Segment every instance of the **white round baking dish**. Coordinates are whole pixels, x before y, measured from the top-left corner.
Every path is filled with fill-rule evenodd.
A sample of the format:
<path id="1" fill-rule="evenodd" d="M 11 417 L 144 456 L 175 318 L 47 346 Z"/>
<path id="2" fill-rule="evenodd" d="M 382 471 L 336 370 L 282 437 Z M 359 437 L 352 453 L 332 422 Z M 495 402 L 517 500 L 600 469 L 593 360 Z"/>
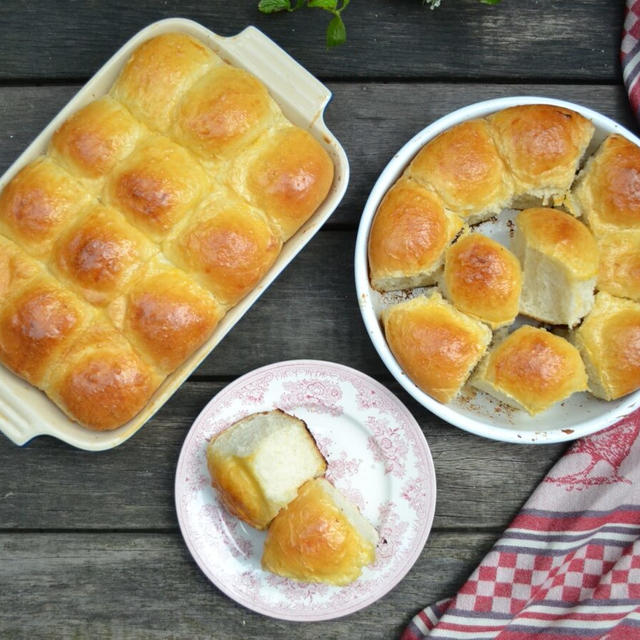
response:
<path id="1" fill-rule="evenodd" d="M 381 199 L 423 145 L 443 131 L 461 122 L 486 115 L 514 105 L 544 103 L 565 107 L 580 113 L 592 121 L 596 129 L 589 153 L 610 133 L 619 133 L 640 146 L 640 140 L 619 124 L 595 111 L 569 102 L 539 97 L 526 96 L 501 98 L 476 103 L 455 111 L 441 118 L 418 133 L 397 152 L 378 178 L 365 205 L 358 232 L 355 251 L 355 279 L 359 304 L 366 329 L 378 353 L 391 373 L 410 395 L 426 408 L 450 424 L 481 436 L 503 441 L 540 444 L 567 441 L 593 433 L 613 424 L 640 405 L 640 390 L 610 403 L 602 401 L 585 392 L 574 395 L 543 413 L 532 417 L 525 412 L 510 408 L 485 394 L 464 389 L 457 399 L 445 406 L 418 388 L 397 363 L 386 342 L 380 322 L 380 312 L 388 304 L 408 297 L 408 292 L 381 294 L 370 287 L 367 254 L 367 242 L 372 221 Z M 504 243 L 509 239 L 507 224 L 510 215 L 505 212 L 497 220 L 484 223 L 478 229 Z"/>

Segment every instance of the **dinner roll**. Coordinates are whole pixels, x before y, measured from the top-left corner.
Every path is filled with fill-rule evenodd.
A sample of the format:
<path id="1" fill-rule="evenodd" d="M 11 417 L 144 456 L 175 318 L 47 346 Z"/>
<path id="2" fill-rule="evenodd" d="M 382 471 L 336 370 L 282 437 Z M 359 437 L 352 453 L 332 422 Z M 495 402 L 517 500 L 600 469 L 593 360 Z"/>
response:
<path id="1" fill-rule="evenodd" d="M 587 377 L 584 365 L 576 348 L 566 340 L 543 329 L 529 326 L 522 326 L 492 348 L 480 364 L 472 378 L 471 384 L 513 407 L 526 410 L 531 416 L 546 410 L 556 403 L 565 399 L 575 392 L 587 390 Z"/>
<path id="2" fill-rule="evenodd" d="M 261 137 L 259 141 L 238 157 L 229 171 L 231 187 L 255 206 L 263 210 L 278 230 L 283 241 L 291 237 L 317 209 L 327 195 L 332 184 L 334 171 L 332 162 L 327 152 L 308 132 L 292 125 L 274 131 Z"/>
<path id="3" fill-rule="evenodd" d="M 492 138 L 489 126 L 484 119 L 467 121 L 448 129 L 429 142 L 420 150 L 404 173 L 418 182 L 434 189 L 442 199 L 446 207 L 470 224 L 479 222 L 497 214 L 510 204 L 513 193 L 511 177 L 499 155 Z"/>
<path id="4" fill-rule="evenodd" d="M 597 280 L 597 288 L 614 295 L 640 301 L 640 229 L 630 229 L 606 234 L 599 239 L 599 264 Z"/>
<path id="5" fill-rule="evenodd" d="M 436 281 L 443 262 L 444 250 L 462 227 L 460 219 L 446 211 L 440 198 L 411 179 L 401 178 L 387 193 L 380 204 L 373 220 L 368 241 L 368 256 L 372 287 L 380 291 L 395 290 L 432 284 Z"/>
<path id="6" fill-rule="evenodd" d="M 148 402 L 163 378 L 145 363 L 132 348 L 129 342 L 111 325 L 101 320 L 82 333 L 61 356 L 55 366 L 49 369 L 43 387 L 46 393 L 74 420 L 81 422 L 84 426 L 97 431 L 113 429 L 122 425 L 134 417 Z"/>
<path id="7" fill-rule="evenodd" d="M 223 64 L 222 60 L 207 47 L 191 36 L 181 33 L 165 33 L 152 38 L 142 43 L 129 58 L 123 68 L 111 91 L 111 95 L 126 106 L 136 118 L 153 130 L 164 132 L 169 129 L 174 111 L 180 100 L 192 85 L 213 66 Z"/>
<path id="8" fill-rule="evenodd" d="M 285 577 L 308 582 L 320 582 L 341 586 L 351 583 L 360 575 L 363 567 L 374 562 L 378 535 L 373 526 L 362 516 L 357 507 L 324 478 L 307 481 L 300 489 L 297 497 L 275 517 L 268 529 L 262 557 L 262 568 Z"/>
<path id="9" fill-rule="evenodd" d="M 49 267 L 62 283 L 90 302 L 99 306 L 105 305 L 126 287 L 142 264 L 149 260 L 159 250 L 146 237 L 130 225 L 126 221 L 118 212 L 97 203 L 87 209 L 87 213 L 59 239 L 53 250 Z"/>
<path id="10" fill-rule="evenodd" d="M 95 194 L 99 193 L 106 175 L 133 150 L 139 138 L 147 131 L 120 103 L 106 96 L 88 104 L 76 112 L 63 123 L 53 135 L 49 148 L 49 155 L 80 180 L 85 188 Z"/>
<path id="11" fill-rule="evenodd" d="M 593 304 L 593 295 L 598 267 L 598 248 L 595 240 L 587 227 L 571 215 L 559 210 L 547 208 L 532 208 L 519 213 L 515 222 L 516 227 L 513 242 L 513 249 L 523 268 L 523 285 L 519 311 L 543 322 L 574 326 L 588 313 Z"/>
<path id="12" fill-rule="evenodd" d="M 210 182 L 205 171 L 187 150 L 163 136 L 151 136 L 144 139 L 130 156 L 120 164 L 109 178 L 104 195 L 104 201 L 111 206 L 120 210 L 131 223 L 155 241 L 160 241 L 200 200 L 210 190 Z"/>
<path id="13" fill-rule="evenodd" d="M 543 104 L 532 104 L 512 107 L 496 112 L 487 118 L 493 129 L 496 145 L 513 178 L 515 186 L 516 206 L 561 202 L 572 183 L 581 159 L 587 148 L 595 129 L 590 121 L 576 112 L 559 106 Z"/>
<path id="14" fill-rule="evenodd" d="M 254 527 L 265 529 L 279 510 L 295 498 L 299 487 L 307 480 L 322 475 L 326 469 L 326 463 L 305 423 L 301 419 L 277 410 L 253 414 L 241 419 L 211 439 L 206 450 L 207 463 L 213 485 L 223 503 L 230 512 Z"/>
<path id="15" fill-rule="evenodd" d="M 51 368 L 58 368 L 61 363 L 61 352 L 96 315 L 91 308 L 77 298 L 40 268 L 36 276 L 27 280 L 15 291 L 9 291 L 0 311 L 0 361 L 15 373 L 36 386 L 40 386 L 46 372 Z"/>
<path id="16" fill-rule="evenodd" d="M 260 211 L 251 207 L 230 192 L 219 190 L 201 205 L 195 213 L 164 242 L 164 253 L 178 266 L 193 273 L 205 287 L 209 289 L 223 305 L 233 305 L 258 284 L 276 259 L 281 247 L 281 241 Z"/>
<path id="17" fill-rule="evenodd" d="M 624 229 L 640 229 L 640 148 L 623 136 L 613 134 L 606 138 L 595 154 L 587 162 L 566 202 L 566 206 L 577 215 L 582 215 L 596 235 Z"/>
<path id="18" fill-rule="evenodd" d="M 572 332 L 571 339 L 578 348 L 586 365 L 589 378 L 589 389 L 595 396 L 607 400 L 616 399 L 640 388 L 640 304 L 629 300 L 614 297 L 605 292 L 599 292 L 596 296 L 595 305 L 580 327 Z"/>
<path id="19" fill-rule="evenodd" d="M 37 257 L 45 256 L 62 230 L 74 220 L 78 214 L 90 201 L 90 196 L 71 176 L 48 157 L 39 157 L 16 174 L 0 193 L 0 232 L 14 241 L 29 253 Z"/>
<path id="20" fill-rule="evenodd" d="M 280 115 L 280 109 L 271 98 L 265 86 L 255 77 L 242 69 L 225 64 L 210 69 L 184 96 L 177 110 L 172 132 L 173 136 L 182 144 L 205 159 L 212 160 L 226 158 L 257 139 Z"/>
<path id="21" fill-rule="evenodd" d="M 121 329 L 140 355 L 159 371 L 169 373 L 178 366 L 210 336 L 225 312 L 208 291 L 197 285 L 186 273 L 161 260 L 154 259 L 143 268 L 126 294 L 115 300 L 109 307 L 109 314 L 117 327 Z"/>
<path id="22" fill-rule="evenodd" d="M 522 275 L 519 260 L 507 249 L 495 241 L 478 233 L 465 233 L 446 250 L 443 283 L 443 288 L 449 300 L 461 311 L 488 324 L 492 329 L 511 324 L 518 314 L 522 281 Z"/>
<path id="23" fill-rule="evenodd" d="M 420 296 L 385 309 L 382 318 L 386 339 L 393 354 L 408 377 L 423 391 L 442 403 L 447 403 L 455 397 L 482 356 L 491 340 L 492 334 L 488 327 L 458 311 L 436 292 L 429 297 Z"/>

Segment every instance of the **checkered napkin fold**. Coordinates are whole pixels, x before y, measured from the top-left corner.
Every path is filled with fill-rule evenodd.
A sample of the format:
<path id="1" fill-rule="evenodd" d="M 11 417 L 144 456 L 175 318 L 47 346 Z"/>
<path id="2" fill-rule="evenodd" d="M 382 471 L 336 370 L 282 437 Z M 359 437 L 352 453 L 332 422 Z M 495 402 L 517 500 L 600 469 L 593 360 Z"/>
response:
<path id="1" fill-rule="evenodd" d="M 640 638 L 640 409 L 620 422 L 601 432 L 577 441 L 556 464 L 497 543 L 455 597 L 428 607 L 416 615 L 402 636 L 402 640 L 473 640 L 488 639 L 511 640 L 581 640 L 591 639 L 631 640 Z"/>

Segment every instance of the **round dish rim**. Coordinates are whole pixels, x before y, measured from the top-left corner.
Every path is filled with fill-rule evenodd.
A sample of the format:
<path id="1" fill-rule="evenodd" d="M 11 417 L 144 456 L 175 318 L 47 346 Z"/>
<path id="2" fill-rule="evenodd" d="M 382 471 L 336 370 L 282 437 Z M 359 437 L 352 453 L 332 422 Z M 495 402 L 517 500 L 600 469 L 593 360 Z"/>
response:
<path id="1" fill-rule="evenodd" d="M 374 215 L 383 196 L 423 145 L 440 133 L 453 126 L 469 119 L 481 117 L 508 107 L 530 104 L 547 104 L 566 108 L 577 112 L 591 120 L 596 128 L 604 130 L 609 134 L 618 133 L 640 146 L 640 139 L 620 124 L 592 109 L 564 100 L 534 96 L 517 96 L 490 99 L 474 103 L 455 110 L 436 120 L 413 136 L 397 151 L 378 177 L 365 204 L 359 225 L 354 254 L 354 274 L 359 307 L 365 327 L 375 349 L 389 371 L 401 386 L 421 405 L 450 424 L 476 435 L 506 442 L 525 444 L 546 444 L 570 441 L 594 433 L 612 425 L 630 413 L 640 405 L 640 390 L 634 392 L 609 411 L 567 427 L 543 431 L 525 430 L 494 425 L 462 414 L 453 407 L 439 402 L 418 388 L 397 363 L 386 342 L 378 319 L 370 301 L 370 287 L 367 251 L 368 237 Z"/>

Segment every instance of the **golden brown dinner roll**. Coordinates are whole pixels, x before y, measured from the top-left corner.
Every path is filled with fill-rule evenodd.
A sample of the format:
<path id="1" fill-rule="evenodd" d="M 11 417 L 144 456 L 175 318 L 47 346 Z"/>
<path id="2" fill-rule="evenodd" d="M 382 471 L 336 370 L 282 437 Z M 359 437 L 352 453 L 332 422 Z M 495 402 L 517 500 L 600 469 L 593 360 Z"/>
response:
<path id="1" fill-rule="evenodd" d="M 278 512 L 283 507 L 296 497 L 298 488 L 309 479 L 322 475 L 326 469 L 326 463 L 305 423 L 300 419 L 276 409 L 272 411 L 252 414 L 236 422 L 209 441 L 206 452 L 207 462 L 213 485 L 223 503 L 230 512 L 256 528 L 264 529 Z"/>
<path id="2" fill-rule="evenodd" d="M 377 532 L 352 503 L 325 479 L 319 478 L 305 483 L 300 489 L 297 497 L 276 516 L 269 527 L 263 550 L 262 565 L 264 569 L 285 577 L 310 582 L 321 582 L 341 586 L 351 583 L 360 575 L 363 567 L 375 562 L 375 550 L 378 540 Z"/>
<path id="3" fill-rule="evenodd" d="M 380 204 L 372 223 L 368 243 L 368 256 L 372 288 L 384 291 L 434 284 L 443 263 L 444 250 L 462 227 L 460 219 L 446 212 L 440 198 L 414 181 L 403 177 L 386 193 Z"/>
<path id="4" fill-rule="evenodd" d="M 137 355 L 127 340 L 109 324 L 101 320 L 82 333 L 59 358 L 56 366 L 49 369 L 43 385 L 44 391 L 74 420 L 91 429 L 99 431 L 117 428 L 131 419 L 147 404 L 162 378 Z"/>
<path id="5" fill-rule="evenodd" d="M 497 148 L 514 179 L 516 197 L 528 196 L 515 203 L 531 206 L 534 202 L 543 204 L 561 202 L 572 183 L 582 157 L 586 150 L 594 131 L 594 126 L 588 119 L 573 111 L 559 106 L 542 104 L 513 106 L 493 114 L 487 119 L 492 127 Z"/>
<path id="6" fill-rule="evenodd" d="M 468 233 L 463 235 L 446 250 L 443 283 L 445 292 L 450 301 L 461 311 L 490 325 L 492 329 L 511 324 L 518 314 L 522 281 L 522 275 L 519 261 L 510 251 L 495 241 L 479 233 Z"/>
<path id="7" fill-rule="evenodd" d="M 139 268 L 159 250 L 146 237 L 129 224 L 117 211 L 96 203 L 87 209 L 87 213 L 59 239 L 54 248 L 49 266 L 62 283 L 79 295 L 96 305 L 103 305 L 122 292 Z"/>
<path id="8" fill-rule="evenodd" d="M 15 292 L 10 292 L 3 300 L 0 309 L 0 361 L 15 373 L 34 385 L 39 386 L 46 372 L 60 365 L 60 355 L 62 351 L 94 317 L 93 310 L 71 293 L 43 270 L 39 270 L 39 275 L 28 280 Z"/>
<path id="9" fill-rule="evenodd" d="M 111 91 L 111 95 L 125 105 L 133 115 L 153 130 L 164 132 L 169 129 L 172 115 L 179 101 L 189 88 L 205 73 L 213 66 L 223 64 L 220 58 L 207 47 L 191 36 L 181 33 L 166 33 L 150 39 L 140 45 L 126 62 Z"/>
<path id="10" fill-rule="evenodd" d="M 37 257 L 45 256 L 62 230 L 75 219 L 78 214 L 90 201 L 90 196 L 71 176 L 48 157 L 40 157 L 19 171 L 0 193 L 0 232 L 13 240 L 29 253 Z"/>
<path id="11" fill-rule="evenodd" d="M 481 390 L 486 392 L 509 405 L 526 410 L 531 416 L 541 412 L 574 393 L 587 390 L 587 377 L 584 366 L 577 349 L 566 340 L 543 329 L 529 326 L 522 326 L 492 348 L 480 364 L 471 380 L 471 384 Z"/>
<path id="12" fill-rule="evenodd" d="M 163 136 L 151 136 L 144 139 L 135 150 L 124 162 L 120 163 L 109 179 L 105 190 L 104 199 L 106 203 L 120 210 L 132 224 L 155 240 L 160 241 L 198 202 L 210 187 L 210 182 L 204 170 L 192 155 L 182 147 Z"/>
<path id="13" fill-rule="evenodd" d="M 519 311 L 544 322 L 574 326 L 588 313 L 593 304 L 593 295 L 598 267 L 598 248 L 595 240 L 587 227 L 574 217 L 562 211 L 548 208 L 532 208 L 517 214 L 513 251 L 519 259 L 523 270 L 523 285 Z"/>
<path id="14" fill-rule="evenodd" d="M 82 182 L 83 186 L 97 195 L 102 186 L 104 177 L 133 150 L 136 143 L 146 130 L 120 103 L 106 96 L 90 103 L 75 113 L 63 123 L 53 135 L 49 149 L 49 155 Z"/>
<path id="15" fill-rule="evenodd" d="M 599 264 L 597 280 L 597 288 L 616 296 L 625 297 L 638 301 L 640 300 L 640 229 L 631 229 L 609 233 L 599 238 Z"/>
<path id="16" fill-rule="evenodd" d="M 640 148 L 622 136 L 613 133 L 602 144 L 597 151 L 588 161 L 580 175 L 573 190 L 567 199 L 567 207 L 577 215 L 582 215 L 597 236 L 609 232 L 629 228 L 640 229 Z"/>
<path id="17" fill-rule="evenodd" d="M 271 98 L 265 86 L 250 73 L 242 69 L 224 64 L 211 69 L 185 94 L 177 110 L 172 133 L 177 140 L 195 153 L 208 160 L 221 159 L 227 157 L 257 139 L 267 127 L 278 120 L 280 115 L 280 109 Z"/>
<path id="18" fill-rule="evenodd" d="M 193 352 L 205 342 L 217 325 L 224 312 L 209 292 L 196 284 L 187 274 L 168 263 L 154 259 L 144 267 L 127 293 L 116 300 L 108 307 L 109 315 L 140 354 L 158 370 L 168 374 L 179 365 Z"/>
<path id="19" fill-rule="evenodd" d="M 446 207 L 470 224 L 484 220 L 496 214 L 509 205 L 513 195 L 513 187 L 511 177 L 498 153 L 492 138 L 489 126 L 485 120 L 477 119 L 464 122 L 449 129 L 427 143 L 418 153 L 406 171 L 406 175 L 425 185 L 434 189 L 442 199 Z"/>
<path id="20" fill-rule="evenodd" d="M 296 127 L 290 126 L 279 129 L 264 136 L 244 154 L 240 155 L 231 168 L 231 186 L 255 206 L 263 210 L 278 229 L 283 240 L 289 239 L 316 210 L 326 197 L 332 184 L 334 171 L 333 162 L 323 147 L 308 132 Z"/>
<path id="21" fill-rule="evenodd" d="M 595 396 L 607 400 L 616 399 L 640 388 L 640 303 L 612 296 L 605 292 L 599 292 L 592 310 L 578 329 L 572 332 L 571 339 L 578 348 L 586 365 L 589 378 L 589 389 Z"/>
<path id="22" fill-rule="evenodd" d="M 482 356 L 491 340 L 492 334 L 488 327 L 458 311 L 437 293 L 433 293 L 430 297 L 420 296 L 385 309 L 382 317 L 386 339 L 393 354 L 406 375 L 422 390 L 440 402 L 447 403 L 455 397 Z"/>
<path id="23" fill-rule="evenodd" d="M 195 211 L 193 215 L 170 236 L 163 245 L 165 253 L 177 266 L 194 274 L 204 286 L 208 288 L 223 305 L 233 305 L 257 284 L 274 262 L 281 248 L 280 240 L 262 214 L 229 192 L 218 190 Z"/>

